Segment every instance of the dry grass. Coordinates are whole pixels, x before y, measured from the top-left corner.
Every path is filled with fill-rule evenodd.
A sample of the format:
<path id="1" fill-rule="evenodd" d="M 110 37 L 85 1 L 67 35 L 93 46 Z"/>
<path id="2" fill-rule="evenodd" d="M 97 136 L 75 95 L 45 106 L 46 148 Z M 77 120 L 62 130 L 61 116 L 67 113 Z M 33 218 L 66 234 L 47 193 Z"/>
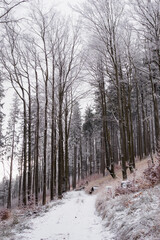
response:
<path id="1" fill-rule="evenodd" d="M 116 174 L 116 178 L 114 179 L 110 176 L 108 172 L 107 171 L 107 176 L 103 177 L 99 176 L 99 178 L 89 181 L 88 185 L 86 188 L 86 192 L 89 193 L 90 189 L 95 186 L 99 186 L 99 189 L 95 191 L 98 192 L 100 192 L 104 190 L 107 187 L 105 186 L 110 186 L 114 189 L 121 185 L 122 180 L 122 173 L 121 168 L 120 166 L 116 166 L 115 169 Z M 133 180 L 137 181 L 141 181 L 140 180 L 143 175 L 144 170 L 148 167 L 148 163 L 149 157 L 146 158 L 140 161 L 138 160 L 136 160 L 136 167 L 135 172 L 131 174 L 129 170 L 127 170 L 127 172 L 128 180 L 133 181 Z"/>
<path id="2" fill-rule="evenodd" d="M 160 212 L 159 198 L 160 190 L 160 184 L 155 187 L 150 189 L 140 191 L 141 192 L 122 195 L 112 198 L 109 197 L 106 192 L 99 194 L 98 198 L 96 202 L 96 207 L 97 211 L 104 221 L 105 227 L 115 235 L 113 239 L 118 240 L 156 240 L 160 239 L 160 230 L 159 226 Z"/>
<path id="3" fill-rule="evenodd" d="M 7 210 L 9 209 L 5 209 L 1 211 L 0 214 L 0 220 L 3 221 L 8 220 L 11 216 L 11 211 Z"/>
<path id="4" fill-rule="evenodd" d="M 128 173 L 128 179 L 131 183 L 135 183 L 132 188 L 126 188 L 124 189 L 120 187 L 122 179 L 121 170 L 116 171 L 117 178 L 113 180 L 110 176 L 106 176 L 106 177 L 95 182 L 91 182 L 90 185 L 96 185 L 100 184 L 99 193 L 96 202 L 96 209 L 97 211 L 104 221 L 105 227 L 114 234 L 114 240 L 143 240 L 141 239 L 149 240 L 156 240 L 160 239 L 160 230 L 159 226 L 160 210 L 159 198 L 160 190 L 160 184 L 153 187 L 151 183 L 147 181 L 144 174 L 144 170 L 148 169 L 149 157 L 140 161 L 136 161 L 136 171 L 132 174 Z M 115 190 L 120 189 L 118 196 L 115 195 Z M 111 191 L 106 190 L 106 186 L 111 186 Z M 154 158 L 154 162 L 156 163 L 156 158 Z"/>

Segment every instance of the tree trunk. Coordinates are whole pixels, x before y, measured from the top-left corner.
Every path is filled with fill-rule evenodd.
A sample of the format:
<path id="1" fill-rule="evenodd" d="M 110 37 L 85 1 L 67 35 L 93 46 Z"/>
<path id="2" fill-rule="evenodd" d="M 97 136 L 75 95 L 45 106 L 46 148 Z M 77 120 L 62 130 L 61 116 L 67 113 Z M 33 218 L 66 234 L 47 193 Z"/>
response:
<path id="1" fill-rule="evenodd" d="M 69 159 L 68 144 L 68 109 L 67 104 L 66 102 L 65 117 L 65 189 L 66 191 L 69 190 Z"/>
<path id="2" fill-rule="evenodd" d="M 147 154 L 147 150 L 146 147 L 147 149 L 146 139 L 147 141 L 146 132 L 146 120 L 145 119 L 146 115 L 145 117 L 144 103 L 144 99 L 143 90 L 141 90 L 141 94 L 142 108 L 141 107 L 142 114 L 143 128 L 143 149 L 145 157 Z"/>
<path id="3" fill-rule="evenodd" d="M 74 190 L 76 188 L 76 184 L 77 172 L 77 147 L 78 146 L 74 145 L 74 150 L 73 165 L 73 177 L 72 186 Z"/>
<path id="4" fill-rule="evenodd" d="M 24 99 L 23 102 L 23 112 L 24 110 L 23 115 L 24 119 L 23 134 L 23 161 L 24 159 L 23 168 L 23 187 L 22 191 L 23 195 L 23 205 L 26 206 L 27 204 L 26 188 L 27 182 L 26 183 L 27 169 L 27 120 L 26 107 L 26 103 Z M 24 92 L 23 90 L 23 94 L 24 96 Z"/>
<path id="5" fill-rule="evenodd" d="M 63 185 L 64 169 L 64 161 L 63 144 L 63 134 L 62 117 L 62 104 L 63 100 L 61 91 L 61 87 L 60 86 L 59 99 L 59 109 L 58 124 L 59 134 L 58 151 L 58 196 L 61 200 L 62 196 L 62 191 L 63 191 L 62 187 Z"/>
<path id="6" fill-rule="evenodd" d="M 37 71 L 35 71 L 36 81 L 36 126 L 35 143 L 35 204 L 38 205 L 38 200 L 39 200 L 38 196 L 39 186 L 39 91 L 38 80 L 38 76 Z"/>
<path id="7" fill-rule="evenodd" d="M 99 89 L 101 98 L 102 116 L 103 135 L 104 139 L 106 160 L 106 167 L 112 177 L 115 178 L 114 163 L 113 155 L 111 146 L 110 135 L 109 130 L 107 124 L 107 109 L 106 102 L 105 89 L 104 78 L 103 73 L 101 68 L 101 78 L 99 82 Z"/>
<path id="8" fill-rule="evenodd" d="M 54 181 L 54 177 L 56 170 L 55 168 L 55 172 L 54 169 L 55 167 L 56 169 L 56 163 L 55 165 L 56 158 L 55 154 L 56 154 L 55 150 L 55 146 L 56 142 L 55 135 L 56 128 L 55 123 L 55 85 L 54 70 L 55 72 L 54 68 L 54 62 L 53 65 L 52 82 L 52 107 L 51 122 L 52 120 L 51 125 L 51 181 L 50 186 L 51 184 L 50 191 L 50 197 L 52 201 L 54 197 L 56 192 L 56 186 Z"/>
<path id="9" fill-rule="evenodd" d="M 31 124 L 32 120 L 31 113 L 31 96 L 30 81 L 28 77 L 28 86 L 29 90 L 28 92 L 29 96 L 29 100 L 28 113 L 29 114 L 28 121 L 28 202 L 30 202 L 31 198 L 31 188 L 32 182 L 31 167 Z"/>
<path id="10" fill-rule="evenodd" d="M 13 164 L 14 150 L 15 136 L 15 124 L 14 122 L 13 134 L 12 145 L 11 156 L 10 171 L 9 185 L 8 190 L 8 195 L 7 208 L 9 208 L 10 210 L 11 206 L 11 201 L 12 187 L 12 178 Z"/>
<path id="11" fill-rule="evenodd" d="M 44 138 L 43 155 L 43 200 L 42 202 L 44 206 L 46 203 L 46 194 L 47 180 L 46 176 L 47 162 L 47 133 L 48 121 L 47 117 L 48 113 L 47 115 L 48 105 L 48 86 L 47 81 L 49 80 L 46 80 L 45 85 L 45 108 L 44 125 Z"/>

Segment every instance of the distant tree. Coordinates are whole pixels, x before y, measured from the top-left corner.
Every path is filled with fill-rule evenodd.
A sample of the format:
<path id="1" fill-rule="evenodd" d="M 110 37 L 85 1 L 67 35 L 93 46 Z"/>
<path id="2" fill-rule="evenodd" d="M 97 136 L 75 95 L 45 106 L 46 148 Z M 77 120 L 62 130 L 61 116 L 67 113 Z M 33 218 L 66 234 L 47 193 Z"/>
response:
<path id="1" fill-rule="evenodd" d="M 16 125 L 18 121 L 19 114 L 18 101 L 19 100 L 17 95 L 15 95 L 13 101 L 12 105 L 9 119 L 8 124 L 6 135 L 6 137 L 8 141 L 7 146 L 9 143 L 8 149 L 10 149 L 11 156 L 10 157 L 10 169 L 9 180 L 8 193 L 7 208 L 11 208 L 12 190 L 12 183 L 13 165 L 15 155 L 15 151 L 16 141 L 17 141 L 16 137 L 18 137 L 16 131 Z"/>
<path id="2" fill-rule="evenodd" d="M 102 116 L 101 102 L 100 98 L 99 91 L 95 90 L 94 96 L 95 94 L 94 101 L 94 106 L 95 110 L 94 119 L 94 131 L 95 145 L 95 149 L 96 169 L 96 173 L 103 173 L 101 174 L 105 175 L 105 149 L 102 148 L 103 137 L 103 133 Z"/>
<path id="3" fill-rule="evenodd" d="M 80 164 L 81 166 L 80 157 L 80 145 L 81 137 L 82 131 L 81 133 L 82 128 L 81 117 L 80 108 L 78 102 L 75 102 L 73 108 L 73 113 L 71 121 L 70 138 L 69 140 L 70 144 L 70 151 L 72 151 L 72 156 L 71 154 L 72 162 L 72 186 L 74 190 L 76 187 L 77 179 L 79 179 L 80 177 L 80 168 L 81 170 Z M 78 178 L 77 177 L 78 175 Z"/>
<path id="4" fill-rule="evenodd" d="M 83 132 L 85 140 L 85 141 L 87 148 L 86 165 L 87 169 L 86 169 L 88 174 L 90 175 L 93 174 L 93 141 L 94 125 L 94 116 L 93 111 L 91 107 L 87 107 L 86 111 L 85 112 L 85 120 L 83 124 Z"/>
<path id="5" fill-rule="evenodd" d="M 70 188 L 70 173 L 69 169 L 72 168 L 72 165 L 69 160 L 70 160 L 69 155 L 70 151 L 69 146 L 69 141 L 71 133 L 71 124 L 73 112 L 73 101 L 72 90 L 71 88 L 71 93 L 67 92 L 65 93 L 65 97 L 64 114 L 64 143 L 65 141 L 64 148 L 64 153 L 65 171 L 65 191 L 69 190 Z"/>

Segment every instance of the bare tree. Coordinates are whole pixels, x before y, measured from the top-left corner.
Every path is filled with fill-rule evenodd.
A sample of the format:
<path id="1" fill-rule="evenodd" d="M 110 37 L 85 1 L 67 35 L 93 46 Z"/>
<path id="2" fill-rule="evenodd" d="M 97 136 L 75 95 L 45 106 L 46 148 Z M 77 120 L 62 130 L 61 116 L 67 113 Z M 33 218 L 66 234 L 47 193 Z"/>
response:
<path id="1" fill-rule="evenodd" d="M 0 23 L 3 24 L 1 23 L 6 23 L 12 21 L 14 20 L 12 19 L 10 19 L 10 13 L 16 8 L 20 5 L 20 4 L 29 2 L 29 0 L 1 0 L 0 3 Z"/>
<path id="2" fill-rule="evenodd" d="M 160 21 L 159 17 L 160 11 L 160 5 L 159 1 L 153 0 L 155 1 L 150 1 L 148 0 L 144 1 L 134 0 L 132 6 L 134 7 L 135 13 L 134 20 L 138 21 L 139 25 L 140 23 L 140 28 L 136 28 L 141 37 L 142 35 L 144 40 L 145 38 L 144 47 L 146 49 L 146 53 L 144 58 L 145 62 L 148 66 L 148 70 L 147 70 L 151 86 L 152 91 L 152 95 L 154 110 L 154 116 L 156 140 L 156 145 L 158 148 L 160 134 L 159 117 L 157 94 L 158 83 L 160 75 L 160 55 L 159 50 L 160 42 L 160 38 L 159 34 L 160 30 Z"/>
<path id="3" fill-rule="evenodd" d="M 64 173 L 64 147 L 63 124 L 63 109 L 65 93 L 66 92 L 68 91 L 74 82 L 78 77 L 79 73 L 81 69 L 81 64 L 80 51 L 78 48 L 79 44 L 80 46 L 79 37 L 79 28 L 75 29 L 72 34 L 69 30 L 69 22 L 64 23 L 61 23 L 61 26 L 59 26 L 59 32 L 57 36 L 57 58 L 56 63 L 58 74 L 58 79 L 57 77 L 58 85 L 58 130 L 59 134 L 58 138 L 58 195 L 60 199 L 62 197 L 63 187 L 65 190 L 65 181 L 66 181 Z"/>
<path id="4" fill-rule="evenodd" d="M 118 106 L 118 117 L 120 134 L 120 138 L 121 142 L 120 147 L 122 165 L 122 169 L 123 179 L 127 179 L 127 171 L 126 164 L 127 160 L 126 149 L 126 136 L 125 131 L 124 110 L 124 106 L 122 94 L 123 77 L 122 70 L 121 62 L 120 39 L 120 34 L 121 20 L 124 6 L 121 1 L 118 3 L 115 1 L 106 1 L 102 0 L 98 2 L 93 0 L 94 1 L 88 0 L 83 8 L 77 7 L 76 9 L 87 21 L 86 25 L 93 30 L 92 39 L 93 37 L 93 43 L 91 46 L 94 51 L 98 53 L 98 56 L 102 56 L 103 61 L 104 71 L 108 78 L 112 81 L 116 88 L 116 94 Z"/>

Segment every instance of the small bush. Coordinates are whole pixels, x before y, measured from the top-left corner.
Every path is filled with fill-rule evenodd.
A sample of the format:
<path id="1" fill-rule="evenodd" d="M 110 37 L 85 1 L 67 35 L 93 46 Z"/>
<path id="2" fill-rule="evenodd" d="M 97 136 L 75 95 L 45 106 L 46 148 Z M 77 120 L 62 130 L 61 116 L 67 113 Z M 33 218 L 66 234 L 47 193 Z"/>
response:
<path id="1" fill-rule="evenodd" d="M 130 186 L 125 188 L 121 187 L 117 187 L 115 190 L 115 196 L 123 195 L 127 194 L 134 193 L 140 190 L 140 189 L 139 185 L 135 185 L 135 183 L 134 182 L 130 182 Z"/>
<path id="2" fill-rule="evenodd" d="M 0 214 L 1 221 L 4 221 L 10 218 L 11 214 L 9 210 L 7 209 L 5 209 L 1 211 Z"/>
<path id="3" fill-rule="evenodd" d="M 147 169 L 144 171 L 144 175 L 147 181 L 148 180 L 153 186 L 155 185 L 159 183 L 160 183 L 160 164 L 157 165 L 153 164 L 151 165 L 149 165 Z"/>
<path id="4" fill-rule="evenodd" d="M 15 214 L 13 217 L 13 221 L 12 224 L 13 226 L 18 224 L 19 222 L 18 218 Z"/>

